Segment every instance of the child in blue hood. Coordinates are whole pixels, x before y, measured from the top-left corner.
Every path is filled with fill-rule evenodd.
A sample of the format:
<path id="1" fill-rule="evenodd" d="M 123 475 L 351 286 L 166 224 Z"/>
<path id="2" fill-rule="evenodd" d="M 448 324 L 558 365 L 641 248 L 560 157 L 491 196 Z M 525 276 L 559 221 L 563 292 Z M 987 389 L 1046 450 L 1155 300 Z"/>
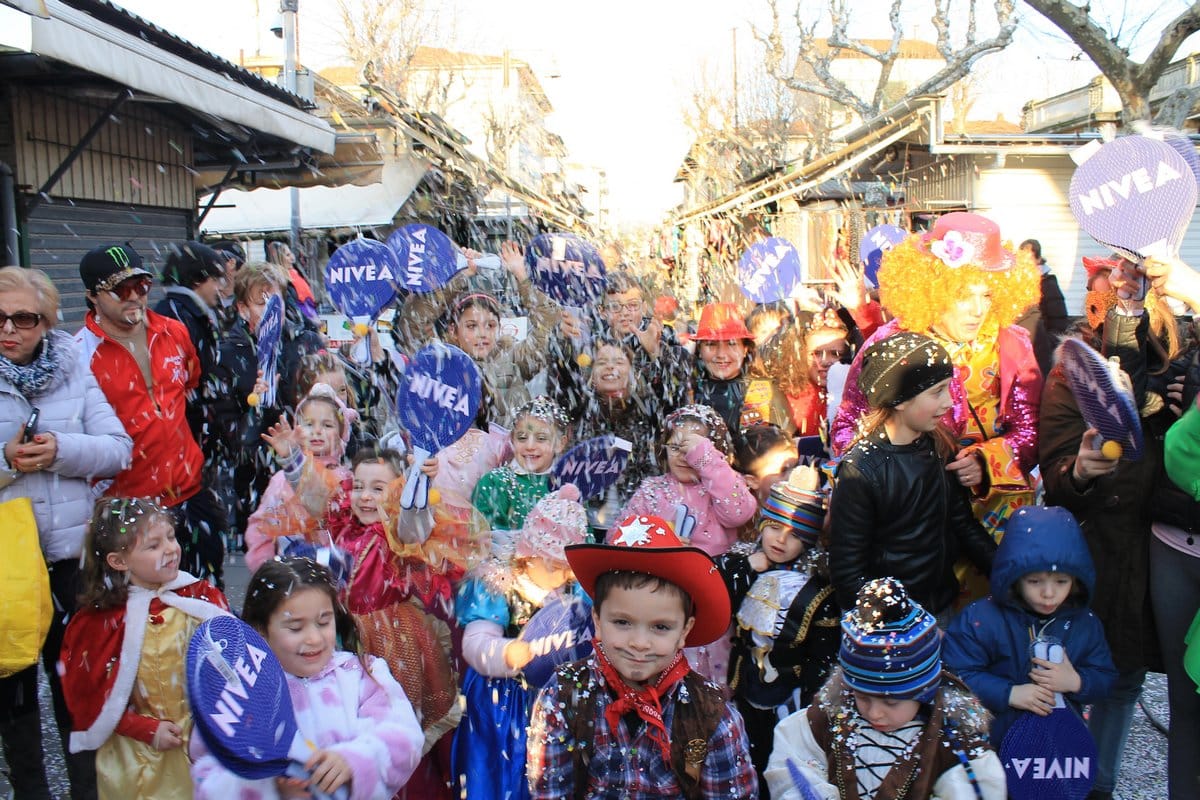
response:
<path id="1" fill-rule="evenodd" d="M 1021 710 L 1045 716 L 1052 710 L 1056 690 L 1076 710 L 1107 695 L 1117 675 L 1099 619 L 1087 607 L 1094 589 L 1095 569 L 1078 524 L 1066 508 L 1033 506 L 1020 508 L 1012 515 L 994 560 L 990 596 L 973 603 L 950 624 L 943 647 L 943 661 L 995 715 L 990 739 L 997 748 Z M 1032 658 L 1031 645 L 1035 638 L 1060 643 L 1066 653 L 1061 665 Z"/>

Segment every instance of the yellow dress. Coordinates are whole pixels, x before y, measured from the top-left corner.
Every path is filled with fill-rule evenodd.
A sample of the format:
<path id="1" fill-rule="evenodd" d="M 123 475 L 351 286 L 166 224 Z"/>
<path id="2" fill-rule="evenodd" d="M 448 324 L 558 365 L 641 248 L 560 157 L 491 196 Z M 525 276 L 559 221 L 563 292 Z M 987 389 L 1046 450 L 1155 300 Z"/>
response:
<path id="1" fill-rule="evenodd" d="M 976 446 L 985 459 L 989 490 L 985 495 L 972 493 L 972 507 L 976 517 L 998 543 L 1002 537 L 1002 532 L 1008 518 L 1020 506 L 1033 504 L 1035 496 L 1030 480 L 1023 472 L 1011 448 L 1004 446 L 999 422 L 1000 400 L 1000 357 L 996 331 L 984 331 L 971 343 L 958 343 L 935 337 L 947 350 L 962 381 L 971 412 L 966 415 L 965 426 L 958 443 L 963 447 Z M 955 567 L 963 587 L 958 606 L 963 606 L 987 594 L 989 590 L 988 580 L 964 558 Z M 984 442 L 998 446 L 987 447 Z"/>
<path id="2" fill-rule="evenodd" d="M 173 721 L 183 729 L 183 746 L 166 751 L 158 751 L 149 744 L 115 733 L 98 749 L 95 755 L 99 800 L 131 800 L 135 798 L 151 798 L 165 800 L 187 800 L 194 795 L 187 752 L 192 723 L 186 692 L 185 665 L 188 642 L 200 621 L 175 608 L 165 606 L 160 614 L 151 614 L 146 625 L 136 684 L 128 705 L 134 712 L 159 719 Z"/>

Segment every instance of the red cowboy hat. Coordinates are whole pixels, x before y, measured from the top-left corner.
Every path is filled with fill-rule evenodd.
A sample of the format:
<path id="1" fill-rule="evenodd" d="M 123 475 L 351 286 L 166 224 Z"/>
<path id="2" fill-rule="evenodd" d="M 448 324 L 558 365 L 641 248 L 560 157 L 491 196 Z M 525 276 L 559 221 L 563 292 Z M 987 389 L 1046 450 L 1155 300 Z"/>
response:
<path id="1" fill-rule="evenodd" d="M 642 573 L 663 579 L 677 585 L 692 598 L 696 621 L 686 640 L 686 646 L 693 647 L 709 644 L 724 634 L 730 624 L 731 604 L 725 584 L 711 557 L 701 549 L 684 545 L 668 522 L 657 516 L 630 516 L 617 526 L 617 535 L 612 544 L 584 544 L 567 546 L 565 550 L 567 559 L 581 587 L 594 599 L 596 579 L 603 573 L 618 571 Z"/>
<path id="2" fill-rule="evenodd" d="M 1103 271 L 1113 271 L 1119 267 L 1119 259 L 1108 257 L 1093 257 L 1083 256 L 1082 261 L 1089 279 Z"/>
<path id="3" fill-rule="evenodd" d="M 753 335 L 746 326 L 741 314 L 733 303 L 716 303 L 707 305 L 702 308 L 697 332 L 690 337 L 695 341 L 753 340 Z"/>
<path id="4" fill-rule="evenodd" d="M 1010 269 L 1016 262 L 1016 254 L 1003 245 L 998 224 L 981 215 L 965 212 L 952 212 L 939 217 L 931 230 L 922 235 L 919 240 L 921 249 L 939 259 L 949 267 L 954 268 L 969 265 L 985 271 L 1002 271 Z"/>

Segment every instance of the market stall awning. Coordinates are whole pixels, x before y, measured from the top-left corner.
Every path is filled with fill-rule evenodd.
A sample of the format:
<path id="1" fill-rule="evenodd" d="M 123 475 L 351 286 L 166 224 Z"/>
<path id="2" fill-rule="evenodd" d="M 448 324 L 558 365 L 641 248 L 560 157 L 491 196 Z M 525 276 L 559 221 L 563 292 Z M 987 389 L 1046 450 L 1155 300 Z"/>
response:
<path id="1" fill-rule="evenodd" d="M 429 168 L 429 162 L 417 157 L 383 165 L 380 183 L 367 186 L 315 187 L 299 189 L 301 229 L 306 230 L 338 230 L 390 226 L 396 213 L 409 197 Z M 289 230 L 291 217 L 290 190 L 286 189 L 258 189 L 247 192 L 227 191 L 220 196 L 219 200 L 200 226 L 205 234 L 227 236 L 250 233 L 269 233 Z M 207 197 L 200 200 L 201 208 L 207 203 Z"/>
<path id="2" fill-rule="evenodd" d="M 17 48 L 104 77 L 143 93 L 324 153 L 334 152 L 335 138 L 333 129 L 324 121 L 293 104 L 288 103 L 216 69 L 203 69 L 193 61 L 59 0 L 43 0 L 47 17 L 13 11 L 5 15 L 4 24 L 0 26 L 0 46 L 11 52 Z M 17 6 L 26 11 L 24 1 Z"/>
<path id="3" fill-rule="evenodd" d="M 225 190 L 248 190 L 279 188 L 286 186 L 302 187 L 355 185 L 366 186 L 380 182 L 385 162 L 379 146 L 378 137 L 371 133 L 344 133 L 338 132 L 334 152 L 317 154 L 310 164 L 301 165 L 299 158 L 294 162 L 273 167 L 250 163 L 241 168 L 235 166 L 233 175 L 229 175 L 227 168 L 199 168 L 195 176 L 196 194 L 203 194 L 219 187 Z"/>

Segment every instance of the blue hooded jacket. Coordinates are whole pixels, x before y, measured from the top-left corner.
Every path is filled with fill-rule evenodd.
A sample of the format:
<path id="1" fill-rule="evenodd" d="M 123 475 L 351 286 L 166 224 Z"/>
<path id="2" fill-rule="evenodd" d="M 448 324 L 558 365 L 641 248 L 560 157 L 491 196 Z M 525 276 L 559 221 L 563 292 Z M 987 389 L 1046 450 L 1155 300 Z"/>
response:
<path id="1" fill-rule="evenodd" d="M 1080 706 L 1106 697 L 1117 675 L 1099 619 L 1086 607 L 1095 589 L 1095 569 L 1078 524 L 1067 509 L 1035 506 L 1019 508 L 1010 519 L 995 558 L 991 577 L 992 595 L 972 604 L 950 623 L 943 645 L 943 660 L 948 669 L 958 675 L 994 715 L 991 740 L 998 748 L 1008 728 L 1021 712 L 1007 704 L 1012 687 L 1030 683 L 1031 661 L 1030 646 L 1034 636 L 1054 637 L 1063 644 L 1068 659 L 1081 678 L 1080 691 L 1063 696 L 1078 713 Z M 1019 580 L 1027 574 L 1040 571 L 1065 573 L 1075 578 L 1085 588 L 1082 604 L 1069 597 L 1052 616 L 1041 616 L 1030 610 L 1020 598 Z"/>

